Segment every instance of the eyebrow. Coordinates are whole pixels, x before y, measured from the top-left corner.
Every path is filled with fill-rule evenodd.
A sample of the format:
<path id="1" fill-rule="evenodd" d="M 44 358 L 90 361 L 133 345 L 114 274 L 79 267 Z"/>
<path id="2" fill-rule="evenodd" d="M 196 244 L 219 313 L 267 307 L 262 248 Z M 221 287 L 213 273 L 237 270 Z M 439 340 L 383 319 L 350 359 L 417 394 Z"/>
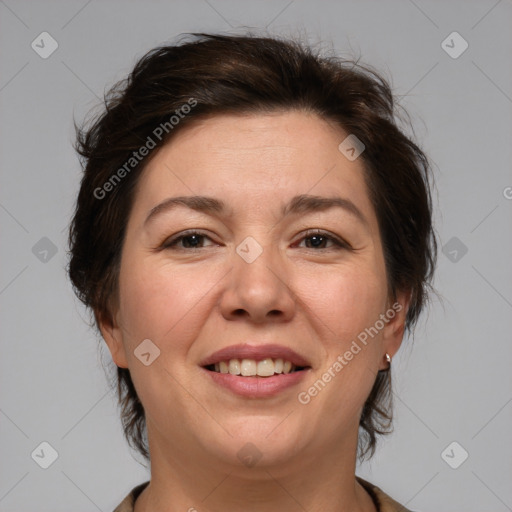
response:
<path id="1" fill-rule="evenodd" d="M 327 197 L 305 194 L 294 196 L 286 205 L 281 208 L 281 216 L 285 217 L 296 214 L 324 211 L 335 207 L 342 208 L 368 227 L 369 223 L 359 208 L 350 200 L 346 198 L 336 197 Z M 216 216 L 225 215 L 225 216 L 232 215 L 232 210 L 228 215 L 226 206 L 224 202 L 218 199 L 211 197 L 194 195 L 196 196 L 181 196 L 168 198 L 163 201 L 151 209 L 144 222 L 144 226 L 152 219 L 163 212 L 167 212 L 179 206 L 184 206 L 190 209 L 203 213 Z"/>

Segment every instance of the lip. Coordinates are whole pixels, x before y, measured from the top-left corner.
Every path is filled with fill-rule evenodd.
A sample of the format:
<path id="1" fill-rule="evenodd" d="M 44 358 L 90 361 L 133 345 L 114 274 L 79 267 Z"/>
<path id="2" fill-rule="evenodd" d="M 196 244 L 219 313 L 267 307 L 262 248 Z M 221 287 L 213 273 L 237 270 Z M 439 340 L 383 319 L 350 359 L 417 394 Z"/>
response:
<path id="1" fill-rule="evenodd" d="M 218 373 L 202 367 L 202 371 L 206 372 L 215 383 L 223 387 L 240 396 L 247 398 L 266 398 L 274 396 L 287 389 L 300 383 L 306 376 L 309 373 L 310 369 L 298 371 L 287 374 L 280 374 L 269 377 L 243 377 L 236 375 Z"/>
<path id="2" fill-rule="evenodd" d="M 278 344 L 255 345 L 246 343 L 226 347 L 211 354 L 200 362 L 201 369 L 209 375 L 213 382 L 238 395 L 248 398 L 261 398 L 272 397 L 302 381 L 312 368 L 308 360 L 290 348 Z M 216 363 L 233 359 L 249 359 L 260 361 L 266 358 L 282 359 L 290 362 L 297 367 L 302 367 L 303 369 L 287 374 L 278 374 L 268 377 L 253 376 L 249 377 L 220 373 L 208 369 L 207 367 Z"/>
<path id="3" fill-rule="evenodd" d="M 232 359 L 252 359 L 256 361 L 260 361 L 266 358 L 278 359 L 279 358 L 289 361 L 296 366 L 301 367 L 310 367 L 311 365 L 305 358 L 290 348 L 276 344 L 256 345 L 247 343 L 229 346 L 215 352 L 208 356 L 199 363 L 200 366 L 205 367 L 223 361 L 228 361 Z M 275 377 L 266 377 L 266 381 Z M 245 380 L 250 379 L 250 377 L 243 377 Z"/>

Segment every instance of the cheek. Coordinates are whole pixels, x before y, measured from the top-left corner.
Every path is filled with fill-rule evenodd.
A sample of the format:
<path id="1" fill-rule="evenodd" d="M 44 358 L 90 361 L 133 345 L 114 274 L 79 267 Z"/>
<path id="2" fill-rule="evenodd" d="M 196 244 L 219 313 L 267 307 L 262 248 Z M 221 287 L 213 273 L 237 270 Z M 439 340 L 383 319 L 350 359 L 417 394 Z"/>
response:
<path id="1" fill-rule="evenodd" d="M 340 269 L 327 268 L 321 272 L 316 271 L 311 275 L 301 271 L 296 277 L 298 290 L 297 295 L 304 298 L 304 304 L 316 314 L 310 316 L 310 320 L 317 318 L 324 334 L 324 340 L 335 345 L 341 349 L 362 331 L 374 323 L 384 311 L 386 300 L 387 286 L 382 274 L 369 265 L 347 265 Z"/>
<path id="2" fill-rule="evenodd" d="M 323 356 L 316 380 L 311 388 L 302 390 L 307 395 L 303 399 L 309 399 L 313 407 L 319 407 L 327 417 L 332 418 L 333 426 L 345 421 L 349 418 L 359 417 L 360 410 L 372 388 L 376 375 L 376 364 L 379 358 L 380 342 L 380 333 L 363 341 L 364 337 L 358 338 L 365 330 L 373 326 L 385 309 L 387 286 L 384 278 L 377 267 L 368 266 L 346 267 L 335 272 L 331 269 L 324 274 L 316 274 L 315 281 L 301 273 L 300 285 L 310 311 L 309 320 L 316 323 L 317 335 L 322 344 Z M 310 286 L 313 281 L 316 287 Z"/>
<path id="3" fill-rule="evenodd" d="M 123 330 L 130 343 L 138 343 L 147 337 L 159 345 L 172 338 L 173 351 L 179 349 L 181 344 L 187 341 L 201 325 L 199 319 L 206 303 L 208 293 L 219 279 L 220 273 L 192 265 L 181 266 L 178 271 L 167 264 L 151 262 L 147 260 L 127 257 L 123 262 L 120 278 L 120 308 Z"/>

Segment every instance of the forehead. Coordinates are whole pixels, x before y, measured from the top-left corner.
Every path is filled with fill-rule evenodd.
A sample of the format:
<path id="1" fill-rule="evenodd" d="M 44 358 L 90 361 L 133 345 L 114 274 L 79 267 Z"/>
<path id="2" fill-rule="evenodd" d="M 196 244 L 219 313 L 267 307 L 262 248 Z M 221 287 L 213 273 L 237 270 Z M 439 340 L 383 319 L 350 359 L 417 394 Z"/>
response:
<path id="1" fill-rule="evenodd" d="M 151 208 L 157 203 L 173 195 L 206 195 L 220 198 L 234 209 L 253 213 L 275 203 L 277 208 L 292 197 L 301 194 L 329 196 L 342 195 L 352 200 L 371 217 L 373 212 L 364 180 L 364 167 L 361 157 L 351 162 L 339 151 L 338 146 L 349 135 L 339 127 L 313 114 L 293 111 L 268 114 L 234 115 L 220 115 L 201 120 L 179 131 L 149 162 L 141 176 L 134 206 L 135 214 Z"/>

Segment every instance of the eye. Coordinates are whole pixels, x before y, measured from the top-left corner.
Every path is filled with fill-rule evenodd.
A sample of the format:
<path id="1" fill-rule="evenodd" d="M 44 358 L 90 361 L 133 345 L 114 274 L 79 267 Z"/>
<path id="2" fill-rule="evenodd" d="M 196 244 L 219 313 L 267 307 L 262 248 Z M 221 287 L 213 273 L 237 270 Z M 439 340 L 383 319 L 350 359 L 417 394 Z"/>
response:
<path id="1" fill-rule="evenodd" d="M 306 242 L 306 248 L 311 249 L 333 249 L 337 250 L 346 249 L 351 249 L 351 246 L 346 242 L 340 238 L 328 232 L 320 230 L 311 230 L 306 233 L 306 235 L 300 240 Z"/>
<path id="2" fill-rule="evenodd" d="M 201 232 L 192 230 L 190 231 L 184 232 L 167 240 L 162 244 L 162 248 L 169 249 L 174 249 L 181 250 L 192 249 L 192 250 L 201 248 L 206 245 L 203 245 L 206 240 L 212 240 L 207 235 Z M 208 245 L 214 245 L 213 243 Z"/>
<path id="3" fill-rule="evenodd" d="M 166 240 L 162 245 L 162 249 L 181 250 L 195 250 L 209 246 L 216 245 L 209 236 L 202 232 L 195 230 L 190 230 L 174 236 Z M 299 246 L 304 242 L 306 243 L 305 248 L 310 249 L 327 250 L 332 249 L 336 250 L 351 249 L 351 245 L 338 237 L 328 232 L 320 230 L 310 230 L 299 241 Z M 210 243 L 205 242 L 210 241 Z"/>

